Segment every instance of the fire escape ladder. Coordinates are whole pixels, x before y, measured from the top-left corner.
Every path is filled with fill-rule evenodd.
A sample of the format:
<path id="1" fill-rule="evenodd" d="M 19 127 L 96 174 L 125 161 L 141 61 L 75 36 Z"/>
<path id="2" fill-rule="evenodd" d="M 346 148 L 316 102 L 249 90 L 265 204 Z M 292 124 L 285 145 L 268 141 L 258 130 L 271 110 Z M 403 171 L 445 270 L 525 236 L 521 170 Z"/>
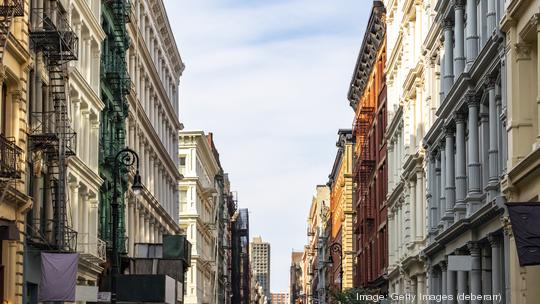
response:
<path id="1" fill-rule="evenodd" d="M 68 62 L 77 59 L 77 51 L 78 39 L 69 26 L 57 2 L 53 2 L 52 7 L 46 10 L 38 8 L 32 11 L 33 25 L 30 36 L 35 52 L 43 55 L 45 67 L 48 73 L 48 89 L 47 103 L 43 105 L 45 111 L 33 111 L 29 138 L 31 152 L 43 153 L 47 170 L 48 182 L 53 212 L 52 217 L 52 226 L 48 222 L 45 231 L 41 229 L 34 229 L 30 231 L 42 231 L 50 235 L 52 232 L 53 238 L 46 235 L 36 236 L 31 240 L 49 240 L 49 246 L 59 251 L 75 252 L 77 243 L 77 232 L 70 228 L 67 211 L 68 197 L 66 192 L 67 184 L 67 159 L 75 154 L 74 150 L 76 134 L 72 128 L 68 113 L 69 96 L 67 88 L 68 84 Z"/>

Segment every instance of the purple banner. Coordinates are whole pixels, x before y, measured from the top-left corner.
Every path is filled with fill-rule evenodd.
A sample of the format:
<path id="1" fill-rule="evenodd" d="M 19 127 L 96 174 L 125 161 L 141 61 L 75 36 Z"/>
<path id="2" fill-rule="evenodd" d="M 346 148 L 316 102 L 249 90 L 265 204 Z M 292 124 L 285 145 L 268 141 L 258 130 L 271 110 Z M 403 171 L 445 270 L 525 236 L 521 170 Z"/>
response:
<path id="1" fill-rule="evenodd" d="M 41 252 L 41 282 L 39 288 L 39 301 L 59 301 L 74 302 L 75 300 L 76 283 L 79 253 L 45 253 Z"/>

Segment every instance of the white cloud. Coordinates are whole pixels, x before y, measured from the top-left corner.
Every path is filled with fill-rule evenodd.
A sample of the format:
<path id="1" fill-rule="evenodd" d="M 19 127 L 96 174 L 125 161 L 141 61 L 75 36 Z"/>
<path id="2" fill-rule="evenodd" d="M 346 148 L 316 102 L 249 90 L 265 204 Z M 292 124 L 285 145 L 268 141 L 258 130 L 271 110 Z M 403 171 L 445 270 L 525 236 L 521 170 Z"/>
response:
<path id="1" fill-rule="evenodd" d="M 180 118 L 188 129 L 201 129 L 214 132 L 224 169 L 229 173 L 233 188 L 239 192 L 239 205 L 250 209 L 251 236 L 260 235 L 272 245 L 272 291 L 287 291 L 291 248 L 302 248 L 306 240 L 306 219 L 315 185 L 326 183 L 336 151 L 337 129 L 351 127 L 353 111 L 349 108 L 346 95 L 370 7 L 365 1 L 343 0 L 338 1 L 318 0 L 275 1 L 247 0 L 165 0 L 170 20 L 186 69 L 181 80 Z"/>

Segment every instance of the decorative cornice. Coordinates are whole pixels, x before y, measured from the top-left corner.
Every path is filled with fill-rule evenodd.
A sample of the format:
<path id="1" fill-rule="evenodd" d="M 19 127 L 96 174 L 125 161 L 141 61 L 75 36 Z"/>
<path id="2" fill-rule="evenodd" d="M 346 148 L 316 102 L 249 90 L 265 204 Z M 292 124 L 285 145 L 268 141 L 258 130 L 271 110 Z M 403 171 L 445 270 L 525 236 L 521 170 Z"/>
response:
<path id="1" fill-rule="evenodd" d="M 374 1 L 369 21 L 365 33 L 363 42 L 359 53 L 348 93 L 348 98 L 350 105 L 355 111 L 360 98 L 363 94 L 374 66 L 379 49 L 386 36 L 385 9 L 382 1 Z"/>

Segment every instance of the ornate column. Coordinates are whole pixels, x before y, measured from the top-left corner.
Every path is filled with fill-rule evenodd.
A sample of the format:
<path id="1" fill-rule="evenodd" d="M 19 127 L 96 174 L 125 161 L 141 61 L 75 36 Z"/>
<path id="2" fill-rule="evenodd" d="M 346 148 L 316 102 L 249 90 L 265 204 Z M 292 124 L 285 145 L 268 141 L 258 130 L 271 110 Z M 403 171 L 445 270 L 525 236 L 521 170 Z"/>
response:
<path id="1" fill-rule="evenodd" d="M 453 125 L 446 127 L 446 167 L 446 211 L 445 216 L 448 226 L 454 221 L 453 217 L 454 213 L 455 197 L 455 166 L 454 143 L 454 135 L 455 129 Z"/>
<path id="2" fill-rule="evenodd" d="M 444 76 L 443 74 L 445 88 L 444 89 L 445 94 L 448 94 L 454 82 L 454 70 L 453 63 L 454 65 L 453 42 L 453 27 L 454 25 L 452 20 L 446 19 L 444 22 L 443 33 L 444 31 L 444 60 L 445 58 L 444 65 Z"/>
<path id="3" fill-rule="evenodd" d="M 466 36 L 467 49 L 466 70 L 468 71 L 474 62 L 478 54 L 478 42 L 479 38 L 477 34 L 477 6 L 475 0 L 467 0 L 466 6 L 467 14 L 467 38 Z"/>
<path id="4" fill-rule="evenodd" d="M 417 274 L 417 299 L 420 299 L 425 292 L 425 277 L 423 274 L 419 274 L 418 276 Z M 420 301 L 416 302 L 419 303 L 420 303 Z"/>
<path id="5" fill-rule="evenodd" d="M 480 248 L 477 242 L 469 242 L 468 246 L 470 251 L 472 268 L 470 274 L 470 285 L 472 294 L 482 294 L 481 281 L 481 267 Z M 481 304 L 481 300 L 472 300 L 470 304 Z"/>
<path id="6" fill-rule="evenodd" d="M 447 289 L 448 285 L 447 276 L 448 273 L 447 268 L 447 261 L 442 261 L 439 265 L 441 269 L 441 287 L 440 294 L 445 295 L 447 294 Z"/>
<path id="7" fill-rule="evenodd" d="M 70 201 L 71 199 L 71 206 L 72 226 L 73 230 L 74 230 L 82 234 L 82 231 L 79 230 L 79 226 L 78 222 L 79 218 L 79 186 L 78 182 L 74 181 L 69 184 L 71 192 Z M 83 243 L 85 243 L 85 241 L 81 238 L 78 239 Z"/>
<path id="8" fill-rule="evenodd" d="M 427 172 L 427 181 L 428 187 L 426 195 L 427 204 L 429 209 L 428 210 L 428 233 L 431 234 L 431 230 L 435 227 L 434 222 L 436 211 L 433 194 L 435 177 L 435 156 L 432 151 L 428 151 L 426 160 L 428 165 Z"/>
<path id="9" fill-rule="evenodd" d="M 498 193 L 499 179 L 499 168 L 498 164 L 499 160 L 498 151 L 498 123 L 499 119 L 497 111 L 497 104 L 495 88 L 497 78 L 491 77 L 487 79 L 486 89 L 488 90 L 489 98 L 489 171 L 488 193 L 490 200 L 496 197 Z"/>
<path id="10" fill-rule="evenodd" d="M 482 285 L 482 294 L 487 295 L 492 293 L 492 284 L 491 269 L 492 265 L 491 258 L 491 247 L 487 246 L 483 246 L 481 249 L 481 259 L 482 271 L 481 275 Z M 489 234 L 488 237 L 489 239 Z"/>
<path id="11" fill-rule="evenodd" d="M 454 5 L 455 25 L 455 46 L 456 52 L 454 62 L 455 60 L 455 76 L 458 77 L 464 71 L 465 63 L 466 59 L 464 53 L 464 42 L 465 44 L 464 35 L 464 4 L 465 0 L 456 0 Z"/>
<path id="12" fill-rule="evenodd" d="M 467 272 L 465 271 L 457 271 L 457 294 L 466 294 L 468 293 L 468 289 Z M 464 301 L 461 303 L 458 304 L 465 304 L 469 302 L 467 301 Z"/>
<path id="13" fill-rule="evenodd" d="M 435 163 L 435 179 L 434 188 L 435 190 L 433 194 L 434 196 L 434 204 L 436 208 L 435 213 L 434 223 L 434 227 L 433 227 L 437 232 L 440 219 L 440 213 L 441 215 L 440 209 L 440 201 L 441 179 L 441 162 L 440 153 L 441 149 L 437 152 L 437 157 Z"/>
<path id="14" fill-rule="evenodd" d="M 406 229 L 409 228 L 409 242 L 414 242 L 416 238 L 416 224 L 415 226 L 417 216 L 416 213 L 416 192 L 415 187 L 416 189 L 415 181 L 413 180 L 409 180 L 409 203 L 408 213 L 406 221 L 408 222 L 407 225 Z"/>
<path id="15" fill-rule="evenodd" d="M 456 302 L 456 273 L 457 272 L 448 270 L 446 276 L 447 277 L 446 282 L 446 290 L 445 294 L 449 295 L 453 295 L 453 300 L 447 300 L 446 304 L 455 304 Z M 447 261 L 444 262 L 447 263 Z"/>
<path id="16" fill-rule="evenodd" d="M 446 145 L 445 141 L 441 141 L 439 145 L 440 145 L 440 172 L 441 170 L 440 176 L 439 193 L 440 197 L 439 208 L 439 232 L 444 227 L 446 210 L 446 171 Z"/>
<path id="17" fill-rule="evenodd" d="M 148 243 L 149 241 L 150 243 L 150 217 L 151 217 L 149 213 L 147 211 L 144 216 L 144 230 L 145 234 L 144 237 L 144 241 Z"/>
<path id="18" fill-rule="evenodd" d="M 135 196 L 133 203 L 133 244 L 132 248 L 134 251 L 134 244 L 139 241 L 140 235 L 139 237 L 140 229 L 140 224 L 139 205 L 140 203 L 136 200 L 138 200 Z"/>
<path id="19" fill-rule="evenodd" d="M 474 93 L 468 93 L 466 97 L 468 108 L 468 151 L 468 167 L 469 171 L 468 178 L 468 188 L 467 203 L 468 201 L 467 215 L 473 214 L 478 208 L 481 202 L 480 197 L 482 193 L 480 185 L 480 173 L 481 165 L 479 162 L 479 153 L 478 149 L 479 145 L 479 135 L 478 118 L 479 102 Z"/>
<path id="20" fill-rule="evenodd" d="M 456 188 L 456 203 L 454 209 L 454 213 L 455 221 L 457 221 L 464 218 L 466 213 L 466 205 L 465 200 L 467 193 L 467 183 L 466 160 L 465 128 L 465 118 L 463 113 L 457 113 L 455 118 L 456 126 Z"/>
<path id="21" fill-rule="evenodd" d="M 496 0 L 488 0 L 487 3 L 487 12 L 486 16 L 487 22 L 487 31 L 488 35 L 492 35 L 496 28 L 496 22 L 497 24 L 496 15 Z"/>
<path id="22" fill-rule="evenodd" d="M 128 198 L 128 229 L 128 240 L 129 244 L 128 253 L 132 254 L 134 253 L 135 233 L 137 229 L 135 225 L 135 209 L 136 205 L 135 198 L 131 194 Z"/>
<path id="23" fill-rule="evenodd" d="M 503 262 L 501 259 L 501 252 L 500 247 L 501 241 L 501 237 L 495 234 L 490 234 L 492 235 L 487 236 L 491 246 L 491 271 L 492 271 L 491 275 L 492 281 L 491 279 L 492 294 L 502 294 L 503 290 L 501 280 L 503 272 L 502 267 Z"/>
<path id="24" fill-rule="evenodd" d="M 149 219 L 149 243 L 155 243 L 154 237 L 155 235 L 155 220 L 153 217 Z"/>
<path id="25" fill-rule="evenodd" d="M 416 217 L 415 221 L 416 227 L 416 240 L 421 242 L 424 238 L 425 220 L 425 201 L 423 197 L 425 193 L 423 190 L 423 174 L 424 176 L 423 168 L 418 168 L 416 172 L 416 185 L 415 189 L 416 191 L 416 198 L 415 196 L 416 204 Z"/>

